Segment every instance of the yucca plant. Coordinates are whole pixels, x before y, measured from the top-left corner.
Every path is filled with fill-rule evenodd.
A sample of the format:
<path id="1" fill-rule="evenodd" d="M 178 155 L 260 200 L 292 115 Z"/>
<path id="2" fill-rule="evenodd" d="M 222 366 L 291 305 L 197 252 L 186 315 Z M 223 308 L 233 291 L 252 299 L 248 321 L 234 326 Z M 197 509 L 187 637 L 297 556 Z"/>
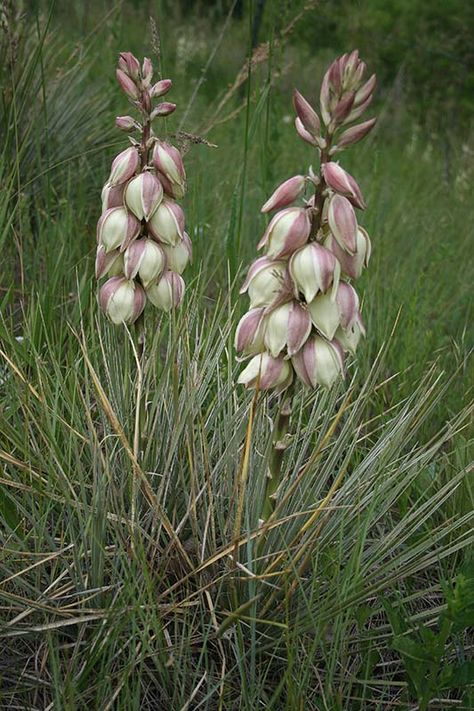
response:
<path id="1" fill-rule="evenodd" d="M 268 462 L 273 450 L 270 422 L 275 416 L 274 400 L 235 387 L 242 366 L 235 363 L 232 342 L 240 304 L 235 296 L 237 277 L 226 280 L 226 260 L 235 257 L 235 244 L 224 245 L 221 212 L 213 219 L 201 207 L 215 202 L 210 183 L 219 184 L 218 205 L 238 200 L 228 168 L 241 160 L 242 147 L 230 122 L 221 131 L 220 157 L 194 166 L 186 213 L 196 230 L 197 264 L 189 270 L 187 304 L 149 329 L 146 362 L 137 374 L 135 344 L 98 313 L 93 273 L 94 239 L 91 212 L 96 212 L 87 165 L 64 174 L 60 220 L 38 214 L 39 267 L 24 247 L 31 298 L 10 312 L 11 294 L 2 292 L 0 331 L 0 618 L 1 705 L 7 708 L 256 709 L 406 709 L 429 698 L 431 708 L 469 707 L 469 680 L 462 665 L 470 659 L 472 641 L 455 610 L 468 587 L 473 509 L 468 428 L 473 405 L 461 406 L 459 392 L 468 402 L 466 350 L 460 338 L 445 358 L 450 374 L 441 374 L 434 349 L 449 340 L 464 317 L 458 271 L 472 214 L 436 183 L 437 158 L 410 162 L 409 147 L 384 143 L 382 152 L 356 154 L 369 204 L 365 223 L 378 240 L 370 269 L 361 279 L 368 336 L 345 378 L 327 391 L 298 390 L 293 402 L 291 430 L 281 468 L 280 490 L 265 526 L 261 522 Z M 138 376 L 147 410 L 139 462 L 134 452 Z M 294 172 L 299 153 L 282 132 L 276 136 L 282 169 Z M 269 185 L 249 159 L 249 202 L 256 205 Z M 422 659 L 412 660 L 413 643 L 444 639 L 448 616 L 454 617 L 445 644 L 433 644 Z M 130 472 L 139 480 L 142 493 L 132 519 Z M 444 244 L 431 229 L 433 219 L 443 227 Z M 280 122 L 277 90 L 270 116 Z M 251 259 L 250 238 L 237 257 Z M 255 114 L 268 104 L 266 85 Z M 397 324 L 392 324 L 404 298 L 407 304 Z M 0 213 L 5 234 L 11 212 Z M 435 290 L 423 291 L 422 273 Z M 261 135 L 254 120 L 251 136 Z"/>

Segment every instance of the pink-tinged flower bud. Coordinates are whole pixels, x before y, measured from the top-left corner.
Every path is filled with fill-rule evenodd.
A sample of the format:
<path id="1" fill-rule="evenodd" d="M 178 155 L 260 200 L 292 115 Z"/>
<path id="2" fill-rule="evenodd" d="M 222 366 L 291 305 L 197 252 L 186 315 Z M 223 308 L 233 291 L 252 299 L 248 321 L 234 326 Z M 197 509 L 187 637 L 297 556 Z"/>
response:
<path id="1" fill-rule="evenodd" d="M 147 289 L 147 295 L 150 302 L 155 306 L 167 312 L 181 304 L 184 295 L 185 287 L 184 281 L 180 275 L 171 271 L 165 271 L 158 283 L 150 285 Z"/>
<path id="2" fill-rule="evenodd" d="M 351 83 L 351 88 L 357 89 L 360 85 L 367 68 L 365 63 L 361 60 L 359 64 L 352 76 Z"/>
<path id="3" fill-rule="evenodd" d="M 95 277 L 98 279 L 108 274 L 110 276 L 115 276 L 123 274 L 123 256 L 118 249 L 107 253 L 103 245 L 99 245 L 97 248 L 95 266 Z"/>
<path id="4" fill-rule="evenodd" d="M 332 252 L 315 242 L 311 242 L 293 255 L 290 261 L 289 268 L 290 274 L 295 286 L 296 296 L 301 292 L 304 296 L 307 303 L 313 300 L 318 292 L 326 292 L 332 284 L 333 292 L 338 286 L 340 275 L 340 265 Z"/>
<path id="5" fill-rule="evenodd" d="M 365 209 L 366 205 L 359 187 L 354 178 L 337 163 L 330 161 L 322 165 L 322 171 L 324 179 L 329 187 L 337 193 L 346 197 L 357 207 L 361 209 Z"/>
<path id="6" fill-rule="evenodd" d="M 97 242 L 103 246 L 107 254 L 108 253 L 120 247 L 122 251 L 137 237 L 140 231 L 140 223 L 125 207 L 117 207 L 106 210 L 101 216 L 97 224 Z"/>
<path id="7" fill-rule="evenodd" d="M 131 146 L 118 154 L 112 163 L 111 170 L 108 182 L 111 186 L 122 184 L 129 180 L 136 172 L 139 166 L 139 155 L 137 149 L 133 146 Z"/>
<path id="8" fill-rule="evenodd" d="M 305 185 L 305 177 L 301 175 L 297 175 L 287 180 L 280 185 L 266 202 L 261 209 L 262 214 L 276 209 L 280 209 L 289 205 L 297 199 L 303 193 Z"/>
<path id="9" fill-rule="evenodd" d="M 312 322 L 320 333 L 329 340 L 333 339 L 338 328 L 340 326 L 344 329 L 350 328 L 356 319 L 359 313 L 359 299 L 355 290 L 350 284 L 341 281 L 338 286 L 334 296 L 330 294 L 319 294 L 308 306 Z"/>
<path id="10" fill-rule="evenodd" d="M 150 91 L 151 98 L 155 98 L 160 97 L 164 95 L 171 89 L 172 85 L 172 81 L 169 79 L 161 80 L 154 84 Z"/>
<path id="11" fill-rule="evenodd" d="M 275 388 L 278 392 L 285 389 L 291 384 L 293 377 L 293 370 L 288 360 L 281 358 L 273 358 L 269 353 L 262 353 L 253 357 L 238 378 L 238 383 L 243 384 L 248 388 L 254 388 L 258 387 L 259 390 L 266 390 Z"/>
<path id="12" fill-rule="evenodd" d="M 331 87 L 336 93 L 340 93 L 342 86 L 342 74 L 345 64 L 347 58 L 347 54 L 345 54 L 340 57 L 334 60 L 327 70 L 329 81 Z"/>
<path id="13" fill-rule="evenodd" d="M 312 327 L 310 315 L 307 310 L 300 305 L 297 301 L 292 301 L 278 306 L 269 313 L 265 320 L 264 342 L 266 347 L 270 352 L 273 357 L 278 357 L 285 347 L 287 347 L 288 356 L 292 356 L 302 347 L 309 336 Z"/>
<path id="14" fill-rule="evenodd" d="M 175 246 L 183 239 L 185 222 L 184 213 L 178 204 L 168 198 L 164 198 L 158 208 L 154 213 L 148 223 L 149 232 L 154 238 L 162 243 Z"/>
<path id="15" fill-rule="evenodd" d="M 341 266 L 342 274 L 354 279 L 358 279 L 361 275 L 363 268 L 368 266 L 371 253 L 371 242 L 368 234 L 365 229 L 359 226 L 357 230 L 356 241 L 356 249 L 354 254 L 348 254 L 338 243 L 332 234 L 329 234 L 323 245 L 334 254 Z"/>
<path id="16" fill-rule="evenodd" d="M 317 146 L 318 142 L 316 138 L 312 136 L 312 134 L 307 131 L 304 127 L 299 117 L 296 117 L 295 122 L 295 127 L 298 134 L 304 141 L 313 146 Z"/>
<path id="17" fill-rule="evenodd" d="M 357 108 L 353 108 L 347 117 L 343 122 L 343 126 L 344 125 L 351 123 L 359 119 L 360 116 L 362 115 L 372 102 L 373 97 L 371 94 L 366 101 Z"/>
<path id="18" fill-rule="evenodd" d="M 262 306 L 268 306 L 273 304 L 286 294 L 290 294 L 290 286 L 286 263 L 282 261 L 274 260 L 267 257 L 261 257 L 254 262 L 250 267 L 245 281 L 239 293 L 244 293 L 248 290 L 251 308 Z"/>
<path id="19" fill-rule="evenodd" d="M 153 75 L 153 66 L 151 60 L 145 57 L 142 66 L 142 81 L 144 86 L 147 87 L 151 84 L 151 80 Z"/>
<path id="20" fill-rule="evenodd" d="M 108 280 L 101 288 L 99 292 L 99 303 L 101 308 L 112 323 L 117 324 L 123 323 L 128 324 L 133 324 L 142 312 L 146 303 L 146 297 L 144 289 L 137 283 L 126 279 L 125 277 L 115 276 Z"/>
<path id="21" fill-rule="evenodd" d="M 186 175 L 181 155 L 177 148 L 165 142 L 160 141 L 156 141 L 153 152 L 153 163 L 157 171 L 173 183 L 178 184 L 184 184 L 186 179 Z"/>
<path id="22" fill-rule="evenodd" d="M 348 55 L 344 64 L 343 73 L 343 77 L 346 82 L 351 80 L 354 73 L 357 69 L 361 62 L 359 58 L 359 53 L 357 49 L 355 49 Z"/>
<path id="23" fill-rule="evenodd" d="M 289 255 L 301 247 L 307 242 L 311 229 L 311 223 L 307 208 L 292 207 L 281 211 L 275 214 L 268 226 L 262 238 L 258 244 L 258 249 L 267 246 L 267 252 L 269 257 L 277 258 Z"/>
<path id="24" fill-rule="evenodd" d="M 295 89 L 293 95 L 293 101 L 296 113 L 306 131 L 313 135 L 319 135 L 321 126 L 320 124 L 320 120 L 316 112 L 309 102 L 305 99 L 299 91 Z"/>
<path id="25" fill-rule="evenodd" d="M 183 238 L 175 245 L 171 245 L 163 243 L 161 246 L 166 258 L 166 264 L 168 269 L 179 274 L 182 274 L 188 263 L 192 258 L 192 246 L 191 241 L 187 233 L 183 232 Z"/>
<path id="26" fill-rule="evenodd" d="M 263 318 L 265 311 L 265 307 L 260 307 L 249 310 L 240 320 L 235 333 L 235 348 L 237 352 L 247 356 L 255 355 L 263 351 L 264 347 L 263 334 Z"/>
<path id="27" fill-rule="evenodd" d="M 118 69 L 119 69 L 126 74 L 128 73 L 128 68 L 126 60 L 120 55 L 119 54 L 118 65 Z"/>
<path id="28" fill-rule="evenodd" d="M 158 208 L 163 198 L 163 189 L 161 184 L 157 177 L 152 173 L 148 172 L 142 172 L 131 180 L 126 186 L 124 196 L 124 201 L 127 206 L 139 220 L 144 219 L 148 221 Z"/>
<path id="29" fill-rule="evenodd" d="M 336 330 L 335 338 L 340 344 L 344 350 L 355 354 L 361 336 L 365 336 L 365 328 L 360 313 L 358 313 L 352 324 L 345 329 L 341 326 Z"/>
<path id="30" fill-rule="evenodd" d="M 140 64 L 137 58 L 130 52 L 121 52 L 119 56 L 119 69 L 136 81 L 140 77 Z"/>
<path id="31" fill-rule="evenodd" d="M 344 358 L 342 348 L 336 340 L 330 342 L 317 335 L 313 335 L 307 341 L 303 347 L 297 354 L 292 357 L 292 363 L 297 375 L 304 384 L 311 388 L 315 388 L 319 385 L 328 388 L 332 386 L 337 379 L 343 375 L 344 371 Z"/>
<path id="32" fill-rule="evenodd" d="M 354 254 L 356 250 L 356 242 L 358 226 L 354 210 L 348 199 L 340 195 L 334 194 L 329 201 L 328 216 L 328 222 L 331 231 L 340 246 L 350 254 Z"/>
<path id="33" fill-rule="evenodd" d="M 324 124 L 328 126 L 331 120 L 331 100 L 329 80 L 329 75 L 327 71 L 323 78 L 321 86 L 320 95 L 320 109 Z"/>
<path id="34" fill-rule="evenodd" d="M 134 100 L 138 100 L 140 95 L 139 89 L 133 80 L 126 74 L 120 69 L 116 69 L 116 77 L 119 84 L 121 88 L 128 97 Z"/>
<path id="35" fill-rule="evenodd" d="M 117 127 L 121 130 L 125 132 L 130 132 L 134 130 L 137 126 L 136 122 L 133 117 L 126 115 L 128 116 L 117 116 L 115 122 Z"/>
<path id="36" fill-rule="evenodd" d="M 346 119 L 350 112 L 354 102 L 355 94 L 352 90 L 343 94 L 343 95 L 336 105 L 333 114 L 334 121 L 337 123 L 344 121 Z"/>
<path id="37" fill-rule="evenodd" d="M 124 274 L 127 279 L 134 279 L 138 273 L 145 288 L 159 277 L 164 270 L 165 266 L 165 256 L 159 245 L 149 239 L 140 239 L 133 242 L 127 249 L 124 254 Z"/>
<path id="38" fill-rule="evenodd" d="M 173 113 L 176 109 L 176 104 L 169 102 L 164 102 L 159 104 L 158 104 L 152 112 L 150 117 L 152 121 L 154 119 L 157 117 L 164 117 L 169 115 Z"/>
<path id="39" fill-rule="evenodd" d="M 125 187 L 125 183 L 119 185 L 113 186 L 108 183 L 106 183 L 103 187 L 101 195 L 102 201 L 102 212 L 110 208 L 115 207 L 123 206 L 123 196 Z"/>
<path id="40" fill-rule="evenodd" d="M 375 117 L 362 123 L 345 130 L 338 139 L 336 148 L 340 149 L 355 144 L 361 140 L 371 131 L 377 120 Z"/>
<path id="41" fill-rule="evenodd" d="M 376 76 L 374 73 L 369 79 L 356 93 L 354 103 L 354 107 L 357 108 L 364 104 L 371 96 L 376 86 Z"/>

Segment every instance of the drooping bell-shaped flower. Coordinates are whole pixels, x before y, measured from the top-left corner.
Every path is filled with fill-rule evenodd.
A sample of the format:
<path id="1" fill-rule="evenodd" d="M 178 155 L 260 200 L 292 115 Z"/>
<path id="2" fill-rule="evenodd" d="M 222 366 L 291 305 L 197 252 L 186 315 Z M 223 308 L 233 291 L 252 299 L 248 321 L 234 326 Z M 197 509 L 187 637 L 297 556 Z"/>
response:
<path id="1" fill-rule="evenodd" d="M 186 190 L 185 184 L 179 183 L 174 183 L 168 179 L 164 174 L 158 173 L 158 176 L 162 184 L 165 195 L 173 199 L 178 200 L 182 199 L 184 197 Z"/>
<path id="2" fill-rule="evenodd" d="M 322 165 L 322 174 L 327 185 L 338 194 L 347 198 L 352 204 L 361 209 L 365 209 L 366 205 L 360 189 L 356 181 L 351 175 L 335 162 L 331 161 Z"/>
<path id="3" fill-rule="evenodd" d="M 157 171 L 165 176 L 170 182 L 185 185 L 186 176 L 181 154 L 177 148 L 164 141 L 156 141 L 153 151 L 153 163 Z"/>
<path id="4" fill-rule="evenodd" d="M 99 219 L 97 226 L 97 241 L 104 247 L 106 252 L 112 251 L 120 247 L 122 251 L 137 237 L 140 231 L 140 223 L 125 207 L 117 207 L 106 210 Z"/>
<path id="5" fill-rule="evenodd" d="M 102 212 L 110 208 L 123 206 L 123 196 L 125 187 L 125 183 L 120 184 L 113 186 L 108 183 L 106 183 L 103 187 L 101 195 L 102 203 Z"/>
<path id="6" fill-rule="evenodd" d="M 335 334 L 335 338 L 340 344 L 344 350 L 355 354 L 361 336 L 365 336 L 366 333 L 360 312 L 358 312 L 357 316 L 351 324 L 345 328 L 341 326 L 338 328 Z"/>
<path id="7" fill-rule="evenodd" d="M 293 378 L 293 370 L 288 360 L 281 358 L 274 358 L 268 353 L 264 352 L 253 357 L 239 376 L 238 382 L 245 385 L 248 388 L 254 388 L 258 387 L 260 390 L 275 389 L 279 391 L 283 390 L 289 386 Z"/>
<path id="8" fill-rule="evenodd" d="M 292 363 L 297 375 L 301 381 L 309 387 L 314 388 L 318 385 L 328 388 L 332 386 L 337 379 L 343 375 L 344 369 L 344 361 L 343 350 L 337 341 L 328 341 L 317 335 L 312 335 L 306 342 L 302 349 L 292 357 Z"/>
<path id="9" fill-rule="evenodd" d="M 350 254 L 355 254 L 357 247 L 357 231 L 358 227 L 355 212 L 351 204 L 348 199 L 338 194 L 333 194 L 329 201 L 328 214 L 328 221 L 331 232 L 340 246 Z"/>
<path id="10" fill-rule="evenodd" d="M 303 193 L 305 185 L 305 177 L 301 175 L 296 175 L 282 183 L 274 192 L 262 207 L 260 212 L 264 213 L 269 212 L 275 209 L 281 209 L 291 204 Z"/>
<path id="11" fill-rule="evenodd" d="M 140 220 L 144 219 L 148 222 L 159 206 L 163 198 L 163 188 L 160 182 L 156 176 L 150 172 L 143 172 L 130 180 L 125 189 L 124 196 L 124 200 L 126 205 L 136 217 Z"/>
<path id="12" fill-rule="evenodd" d="M 265 307 L 250 309 L 240 320 L 235 333 L 235 347 L 236 351 L 244 356 L 248 356 L 258 354 L 264 350 L 263 327 L 263 319 L 265 311 Z"/>
<path id="13" fill-rule="evenodd" d="M 168 198 L 164 198 L 158 208 L 154 213 L 148 223 L 148 227 L 151 235 L 159 241 L 165 244 L 177 246 L 183 238 L 185 222 L 184 214 L 180 206 L 172 200 Z"/>
<path id="14" fill-rule="evenodd" d="M 261 257 L 254 262 L 250 267 L 245 281 L 239 293 L 244 293 L 248 291 L 251 308 L 262 306 L 268 306 L 275 303 L 285 294 L 290 294 L 290 286 L 286 264 L 282 261 L 271 259 L 268 257 Z"/>
<path id="15" fill-rule="evenodd" d="M 266 245 L 268 256 L 274 258 L 280 258 L 291 254 L 301 247 L 307 242 L 311 228 L 311 224 L 307 208 L 291 207 L 276 213 L 270 222 L 263 236 L 258 245 L 259 249 Z"/>
<path id="16" fill-rule="evenodd" d="M 308 308 L 313 324 L 324 337 L 329 340 L 333 339 L 338 328 L 340 326 L 344 329 L 350 328 L 359 315 L 359 298 L 354 288 L 346 282 L 341 281 L 338 286 L 334 297 L 329 294 L 321 294 L 315 297 L 313 301 L 308 304 Z"/>
<path id="17" fill-rule="evenodd" d="M 112 186 L 118 185 L 126 182 L 137 172 L 139 165 L 139 156 L 137 148 L 133 146 L 131 146 L 119 153 L 112 162 L 111 170 L 108 181 L 109 185 Z"/>
<path id="18" fill-rule="evenodd" d="M 311 319 L 307 310 L 298 301 L 293 301 L 282 304 L 271 311 L 265 319 L 264 342 L 266 347 L 273 357 L 278 357 L 285 348 L 287 348 L 288 356 L 294 355 L 303 345 L 309 336 L 311 329 Z"/>
<path id="19" fill-rule="evenodd" d="M 165 254 L 167 269 L 168 269 L 181 275 L 187 265 L 192 258 L 192 246 L 191 241 L 187 233 L 183 231 L 183 237 L 176 245 L 172 245 L 164 243 L 161 244 L 161 248 Z"/>
<path id="20" fill-rule="evenodd" d="M 290 274 L 294 284 L 296 293 L 301 292 L 304 296 L 307 303 L 313 300 L 317 293 L 322 292 L 327 292 L 332 285 L 334 291 L 339 282 L 340 272 L 340 265 L 332 252 L 314 241 L 305 246 L 293 255 L 290 261 L 289 268 Z"/>
<path id="21" fill-rule="evenodd" d="M 150 239 L 141 238 L 135 241 L 128 247 L 124 254 L 124 274 L 127 279 L 133 279 L 138 275 L 145 288 L 158 279 L 165 267 L 165 256 L 161 248 L 157 243 Z"/>
<path id="22" fill-rule="evenodd" d="M 123 254 L 117 249 L 107 253 L 103 245 L 99 244 L 96 251 L 95 270 L 95 275 L 97 280 L 106 275 L 110 277 L 123 274 Z"/>
<path id="23" fill-rule="evenodd" d="M 159 281 L 150 285 L 147 289 L 147 296 L 150 302 L 155 306 L 167 312 L 180 305 L 184 295 L 185 287 L 184 281 L 180 275 L 169 270 L 164 272 Z"/>
<path id="24" fill-rule="evenodd" d="M 115 324 L 125 323 L 126 324 L 133 324 L 142 312 L 146 303 L 146 297 L 144 289 L 134 281 L 130 281 L 122 276 L 115 276 L 104 283 L 99 292 L 99 303 L 101 308 L 110 320 Z"/>
<path id="25" fill-rule="evenodd" d="M 371 242 L 368 234 L 365 229 L 359 226 L 357 230 L 356 239 L 356 249 L 354 254 L 350 254 L 345 250 L 341 248 L 334 236 L 330 233 L 324 242 L 324 246 L 328 249 L 335 255 L 341 266 L 342 274 L 347 276 L 352 279 L 356 279 L 360 277 L 364 267 L 367 267 L 370 259 L 371 251 Z"/>

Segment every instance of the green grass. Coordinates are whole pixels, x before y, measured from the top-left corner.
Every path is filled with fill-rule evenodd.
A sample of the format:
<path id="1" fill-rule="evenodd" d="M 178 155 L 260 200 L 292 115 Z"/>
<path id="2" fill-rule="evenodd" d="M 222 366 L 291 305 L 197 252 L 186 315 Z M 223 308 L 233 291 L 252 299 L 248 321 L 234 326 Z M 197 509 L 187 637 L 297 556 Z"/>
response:
<path id="1" fill-rule="evenodd" d="M 127 143 L 111 130 L 115 113 L 127 110 L 112 79 L 118 49 L 139 50 L 141 14 L 125 6 L 96 26 L 101 10 L 82 17 L 88 36 L 79 47 L 72 20 L 83 5 L 74 3 L 69 20 L 54 8 L 48 33 L 41 42 L 47 19 L 20 25 L 28 66 L 14 65 L 15 93 L 3 95 L 0 230 L 3 249 L 0 337 L 0 533 L 3 550 L 0 559 L 0 704 L 1 708 L 240 709 L 409 709 L 428 700 L 430 709 L 472 708 L 472 508 L 472 378 L 469 289 L 474 273 L 468 245 L 474 226 L 470 197 L 474 180 L 465 156 L 470 137 L 451 137 L 426 135 L 411 123 L 409 107 L 398 106 L 388 87 L 382 87 L 377 110 L 382 117 L 375 136 L 348 154 L 345 166 L 359 178 L 369 206 L 361 221 L 372 236 L 374 256 L 359 285 L 368 334 L 344 382 L 329 392 L 297 394 L 274 526 L 262 536 L 258 528 L 277 397 L 253 397 L 239 388 L 232 333 L 247 304 L 237 291 L 266 221 L 258 208 L 279 181 L 305 169 L 313 159 L 283 117 L 292 114 L 290 98 L 293 84 L 315 99 L 314 70 L 321 74 L 328 56 L 299 57 L 297 45 L 271 46 L 270 62 L 255 70 L 247 97 L 246 86 L 227 103 L 222 118 L 242 104 L 242 110 L 205 136 L 219 147 L 193 146 L 185 158 L 190 187 L 184 205 L 196 258 L 185 274 L 188 295 L 173 319 L 147 314 L 147 360 L 142 382 L 147 406 L 139 463 L 132 452 L 137 402 L 137 375 L 132 333 L 110 326 L 98 311 L 93 267 L 100 189 L 115 151 Z M 167 128 L 174 132 L 223 24 L 206 33 L 206 21 L 161 15 L 164 71 L 173 77 L 178 110 Z M 231 22 L 182 128 L 199 133 L 245 59 L 249 18 Z M 178 56 L 179 37 L 192 38 L 189 61 Z M 40 90 L 43 97 L 33 114 L 26 109 Z M 136 515 L 131 516 L 136 479 L 140 484 Z M 5 64 L 1 75 L 7 88 L 12 75 Z M 269 87 L 268 77 L 282 70 Z"/>

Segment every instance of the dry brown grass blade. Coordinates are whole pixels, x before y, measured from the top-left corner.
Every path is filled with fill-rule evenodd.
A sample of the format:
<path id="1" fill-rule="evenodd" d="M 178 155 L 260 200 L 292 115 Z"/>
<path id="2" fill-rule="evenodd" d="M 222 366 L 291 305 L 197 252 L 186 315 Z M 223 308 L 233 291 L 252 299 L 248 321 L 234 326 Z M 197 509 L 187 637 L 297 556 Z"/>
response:
<path id="1" fill-rule="evenodd" d="M 74 544 L 69 544 L 68 546 L 51 554 L 46 555 L 39 560 L 24 568 L 20 570 L 14 574 L 0 581 L 0 585 L 4 585 L 5 583 L 10 582 L 15 579 L 40 566 L 60 556 L 69 550 L 74 547 Z"/>
<path id="2" fill-rule="evenodd" d="M 47 479 L 43 477 L 38 473 L 32 469 L 30 465 L 14 457 L 8 453 L 0 449 L 0 459 L 10 464 L 19 469 L 26 471 L 33 477 L 39 479 L 42 483 L 47 483 Z M 13 482 L 11 485 L 14 486 Z"/>

